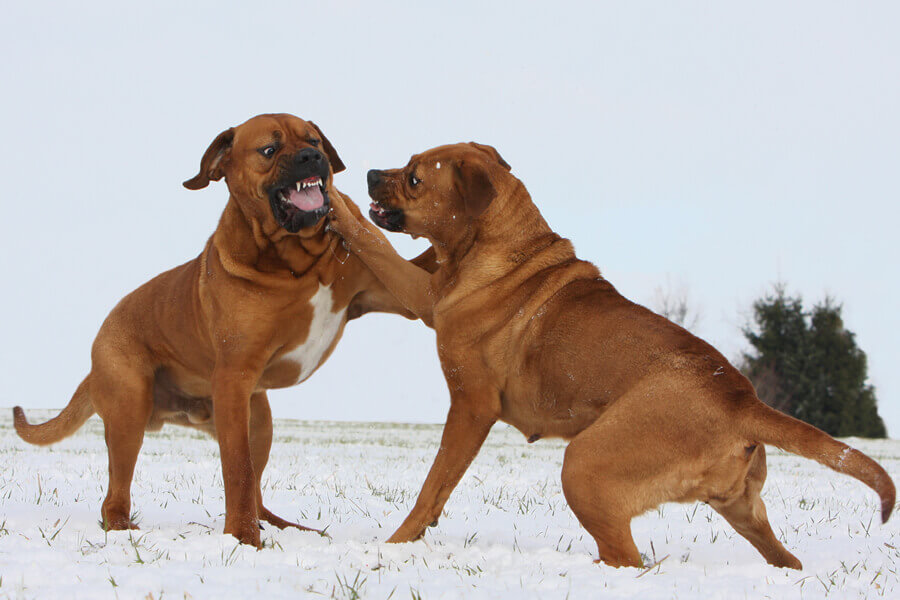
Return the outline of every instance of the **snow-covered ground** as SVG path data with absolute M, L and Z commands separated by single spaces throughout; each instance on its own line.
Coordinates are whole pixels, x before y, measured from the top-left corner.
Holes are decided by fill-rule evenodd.
M 107 480 L 102 425 L 96 417 L 74 436 L 50 448 L 29 447 L 13 433 L 9 410 L 0 413 L 0 598 L 295 598 L 304 596 L 346 598 L 759 598 L 900 598 L 900 517 L 880 525 L 875 494 L 861 484 L 809 461 L 769 450 L 769 476 L 764 494 L 775 532 L 806 566 L 802 572 L 770 568 L 755 550 L 706 505 L 665 505 L 633 522 L 635 540 L 653 568 L 642 570 L 595 565 L 596 547 L 568 509 L 558 483 L 564 443 L 544 440 L 531 445 L 515 430 L 497 426 L 447 505 L 439 526 L 429 530 L 424 541 L 400 546 L 383 543 L 409 510 L 437 448 L 439 426 L 323 422 L 277 421 L 275 447 L 264 480 L 266 505 L 280 516 L 327 529 L 331 539 L 304 532 L 266 528 L 261 552 L 222 535 L 224 502 L 217 447 L 213 440 L 174 426 L 146 437 L 133 485 L 133 506 L 141 531 L 104 533 L 97 522 Z M 896 480 L 900 474 L 900 441 L 850 441 L 882 463 Z M 48 411 L 29 411 L 33 421 L 51 416 Z

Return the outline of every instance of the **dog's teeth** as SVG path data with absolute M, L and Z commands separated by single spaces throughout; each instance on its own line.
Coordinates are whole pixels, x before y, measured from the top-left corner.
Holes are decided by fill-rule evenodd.
M 296 191 L 300 192 L 302 185 L 302 183 L 298 181 L 297 183 L 296 181 Z

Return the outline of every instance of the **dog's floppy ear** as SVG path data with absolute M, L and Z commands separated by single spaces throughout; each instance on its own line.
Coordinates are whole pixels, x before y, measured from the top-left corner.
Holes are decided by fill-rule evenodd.
M 496 196 L 497 192 L 485 167 L 477 161 L 468 161 L 463 158 L 456 166 L 456 176 L 457 188 L 464 203 L 466 214 L 473 218 L 480 216 L 487 208 Z
M 506 162 L 495 148 L 491 146 L 474 142 L 469 142 L 470 145 L 488 154 L 489 155 L 508 171 L 511 171 L 511 166 Z
M 318 133 L 322 140 L 323 148 L 331 164 L 333 173 L 337 174 L 338 173 L 344 171 L 346 167 L 340 158 L 335 149 L 319 127 L 313 121 L 308 121 Z
M 225 175 L 222 166 L 223 160 L 231 148 L 234 138 L 234 128 L 229 128 L 218 135 L 210 145 L 202 157 L 200 169 L 197 175 L 183 183 L 184 187 L 191 190 L 198 190 L 207 187 L 210 181 L 218 181 Z

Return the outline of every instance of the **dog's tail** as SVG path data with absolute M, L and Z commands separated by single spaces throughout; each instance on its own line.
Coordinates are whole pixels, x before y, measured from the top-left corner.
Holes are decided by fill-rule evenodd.
M 896 496 L 895 484 L 885 470 L 875 461 L 861 452 L 833 438 L 818 428 L 780 412 L 756 400 L 750 409 L 744 422 L 744 431 L 748 437 L 777 447 L 788 452 L 814 460 L 840 473 L 846 474 L 859 480 L 874 490 L 880 496 L 882 523 L 887 521 L 894 507 Z
M 13 407 L 14 425 L 17 433 L 26 442 L 37 445 L 48 445 L 59 441 L 69 436 L 82 426 L 95 411 L 89 393 L 88 387 L 90 375 L 81 382 L 68 405 L 57 416 L 42 424 L 34 425 L 28 423 L 23 409 L 19 406 Z

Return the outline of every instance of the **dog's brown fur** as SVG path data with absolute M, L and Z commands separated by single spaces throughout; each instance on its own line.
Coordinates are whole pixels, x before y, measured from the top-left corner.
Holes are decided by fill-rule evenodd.
M 219 135 L 202 157 L 200 173 L 184 185 L 196 190 L 224 177 L 231 195 L 217 228 L 198 257 L 153 279 L 125 297 L 106 318 L 92 347 L 92 368 L 60 415 L 41 425 L 29 425 L 21 408 L 14 409 L 16 431 L 27 442 L 44 445 L 59 441 L 79 428 L 95 411 L 103 419 L 109 458 L 109 489 L 102 508 L 102 520 L 109 529 L 136 528 L 130 517 L 130 484 L 145 430 L 157 430 L 165 423 L 194 427 L 219 440 L 226 498 L 225 532 L 248 544 L 260 546 L 259 519 L 279 527 L 300 526 L 273 515 L 262 503 L 260 480 L 272 443 L 272 420 L 266 390 L 294 385 L 325 361 L 339 339 L 346 321 L 370 311 L 394 312 L 412 318 L 412 314 L 396 301 L 358 258 L 342 247 L 340 238 L 326 229 L 326 218 L 291 234 L 275 220 L 265 188 L 290 171 L 290 162 L 302 149 L 318 147 L 328 160 L 328 175 L 322 179 L 331 199 L 339 196 L 331 179 L 345 167 L 332 146 L 314 123 L 289 115 L 260 115 Z M 310 302 L 320 289 L 330 290 L 330 305 L 319 308 L 319 320 L 330 319 L 326 338 L 311 339 L 316 307 Z M 316 348 L 306 365 L 288 353 L 309 341 Z M 257 150 L 276 141 L 279 149 L 270 159 Z M 431 257 L 428 252 L 416 260 L 426 266 Z
M 880 495 L 882 520 L 886 520 L 894 507 L 895 485 L 875 461 L 811 426 L 760 403 L 750 382 L 710 345 L 662 317 L 622 297 L 591 263 L 576 258 L 572 244 L 550 230 L 524 187 L 493 148 L 473 143 L 440 147 L 412 157 L 406 168 L 377 172 L 370 179 L 374 221 L 386 224 L 383 209 L 403 211 L 402 231 L 429 239 L 436 251 L 438 269 L 432 274 L 403 261 L 378 231 L 340 201 L 332 204 L 332 225 L 396 296 L 436 331 L 439 356 L 450 391 L 451 405 L 438 454 L 411 513 L 388 541 L 415 541 L 437 520 L 446 501 L 497 419 L 512 424 L 532 441 L 544 436 L 569 439 L 561 475 L 564 493 L 577 518 L 597 541 L 600 560 L 614 566 L 640 566 L 643 562 L 630 533 L 630 519 L 664 502 L 708 502 L 773 565 L 801 569 L 801 564 L 773 535 L 760 494 L 766 476 L 765 443 L 804 456 L 863 481 Z

